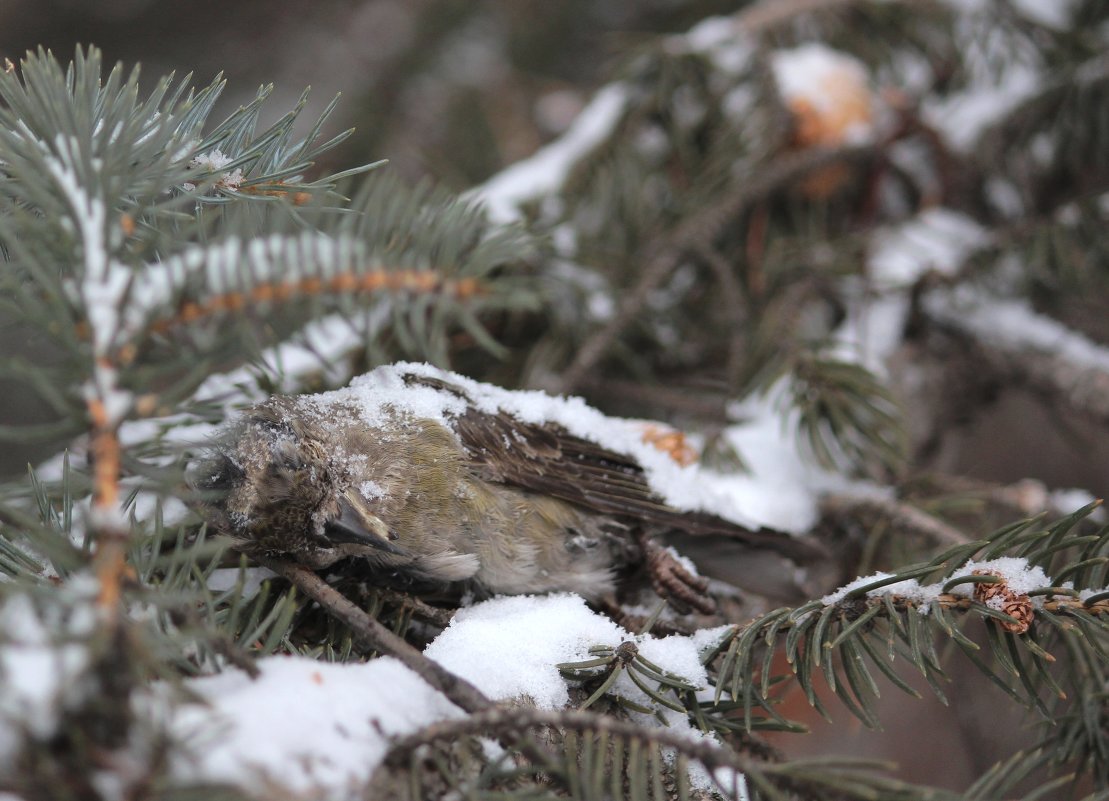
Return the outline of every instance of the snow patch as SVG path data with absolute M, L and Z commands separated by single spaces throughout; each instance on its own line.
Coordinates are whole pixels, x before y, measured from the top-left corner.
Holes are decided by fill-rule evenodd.
M 260 782 L 270 782 L 306 796 L 333 799 L 349 798 L 364 786 L 387 752 L 391 738 L 403 736 L 440 720 L 461 718 L 464 713 L 397 660 L 383 657 L 364 664 L 332 664 L 299 657 L 272 657 L 258 661 L 260 676 L 253 680 L 242 671 L 230 670 L 219 675 L 189 680 L 185 686 L 208 704 L 180 706 L 172 715 L 171 730 L 185 746 L 174 752 L 173 771 L 181 778 L 231 782 L 248 789 L 257 789 Z
M 708 679 L 700 661 L 698 644 L 688 637 L 673 636 L 662 639 L 631 634 L 609 619 L 590 610 L 583 599 L 570 593 L 545 596 L 514 596 L 497 598 L 459 611 L 448 628 L 425 649 L 425 655 L 473 683 L 493 700 L 526 699 L 541 709 L 563 708 L 570 702 L 567 686 L 556 665 L 592 659 L 589 648 L 600 645 L 615 648 L 625 641 L 634 641 L 644 657 L 692 684 L 703 687 Z M 628 678 L 620 677 L 613 691 L 643 703 L 651 703 Z
M 1093 342 L 1051 318 L 1037 313 L 1025 300 L 991 298 L 974 286 L 963 285 L 950 292 L 931 294 L 925 301 L 929 314 L 969 332 L 982 341 L 1007 350 L 1018 349 L 1050 354 L 1082 368 L 1100 371 L 1109 371 L 1109 350 Z
M 980 561 L 970 560 L 951 574 L 954 577 L 968 576 L 978 571 L 1000 577 L 1010 590 L 1019 594 L 1026 594 L 1034 590 L 1052 586 L 1051 581 L 1041 567 L 1030 565 L 1026 559 L 1017 557 L 1003 557 L 995 559 Z M 913 578 L 872 589 L 866 593 L 868 598 L 879 598 L 889 596 L 903 598 L 918 605 L 918 610 L 922 615 L 930 612 L 930 605 L 943 594 L 943 588 L 949 579 L 932 584 L 923 585 Z M 873 574 L 857 578 L 833 592 L 821 598 L 821 602 L 827 606 L 842 602 L 855 590 L 883 579 L 892 578 L 893 574 L 878 572 Z M 968 582 L 954 586 L 947 592 L 951 595 L 972 598 L 976 584 Z M 1034 596 L 1031 601 L 1036 608 L 1042 607 L 1044 596 Z
M 89 687 L 80 680 L 90 664 L 90 654 L 84 641 L 91 633 L 96 623 L 94 601 L 99 585 L 91 575 L 71 576 L 61 591 L 72 596 L 67 602 L 38 607 L 27 594 L 13 594 L 0 607 L 0 720 L 0 768 L 10 767 L 24 741 L 23 732 L 38 740 L 47 740 L 56 733 L 59 717 L 65 710 L 78 704 Z
M 489 218 L 496 223 L 506 224 L 520 220 L 522 216 L 520 208 L 523 204 L 559 190 L 571 170 L 578 162 L 609 137 L 622 117 L 628 101 L 628 90 L 623 84 L 615 83 L 602 87 L 563 136 L 541 149 L 531 157 L 510 166 L 482 185 L 468 192 L 466 197 L 484 202 Z

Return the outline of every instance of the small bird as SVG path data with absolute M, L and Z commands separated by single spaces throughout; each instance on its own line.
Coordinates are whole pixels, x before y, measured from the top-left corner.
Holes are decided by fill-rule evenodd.
M 711 612 L 705 581 L 659 544 L 655 536 L 673 531 L 722 535 L 802 561 L 815 555 L 815 548 L 780 532 L 745 527 L 705 512 L 682 511 L 666 503 L 651 485 L 640 459 L 598 443 L 628 429 L 628 421 L 605 417 L 579 400 L 556 398 L 539 392 L 507 391 L 426 366 L 405 363 L 379 368 L 345 389 L 316 395 L 276 396 L 249 409 L 216 440 L 209 454 L 192 467 L 193 482 L 210 500 L 204 509 L 210 524 L 243 552 L 288 558 L 314 569 L 324 569 L 343 559 L 356 556 L 383 583 L 464 587 L 486 595 L 571 591 L 595 601 L 612 592 L 617 575 L 638 563 L 647 563 L 657 591 L 681 605 Z

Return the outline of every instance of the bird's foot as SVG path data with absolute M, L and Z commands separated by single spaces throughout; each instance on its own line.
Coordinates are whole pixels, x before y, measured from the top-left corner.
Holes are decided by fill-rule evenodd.
M 687 614 L 692 610 L 705 614 L 712 614 L 716 609 L 715 601 L 707 594 L 709 583 L 707 579 L 698 575 L 683 565 L 681 558 L 670 549 L 661 545 L 646 535 L 641 535 L 640 540 L 652 585 L 656 592 L 670 603 L 679 613 Z

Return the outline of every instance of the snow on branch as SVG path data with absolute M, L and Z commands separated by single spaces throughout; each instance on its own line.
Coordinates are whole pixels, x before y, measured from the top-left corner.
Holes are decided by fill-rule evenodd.
M 1036 313 L 1025 300 L 993 298 L 968 284 L 953 289 L 934 293 L 925 298 L 924 309 L 932 319 L 972 340 L 984 361 L 1002 378 L 1028 387 L 1052 401 L 1069 407 L 1101 423 L 1109 423 L 1109 349 L 1094 343 L 1049 317 Z
M 606 140 L 617 126 L 627 105 L 629 90 L 620 83 L 613 83 L 602 88 L 562 136 L 527 159 L 515 163 L 469 193 L 467 197 L 483 202 L 492 221 L 502 225 L 522 219 L 522 205 L 559 191 L 575 165 Z

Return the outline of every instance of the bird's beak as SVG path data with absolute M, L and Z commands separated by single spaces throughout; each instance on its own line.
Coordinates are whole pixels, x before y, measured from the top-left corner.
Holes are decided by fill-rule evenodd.
M 380 519 L 374 515 L 358 500 L 352 499 L 348 493 L 339 498 L 340 513 L 338 517 L 327 522 L 324 527 L 324 531 L 328 538 L 337 543 L 346 543 L 370 547 L 398 555 L 406 555 L 406 551 L 391 542 L 397 538 Z

